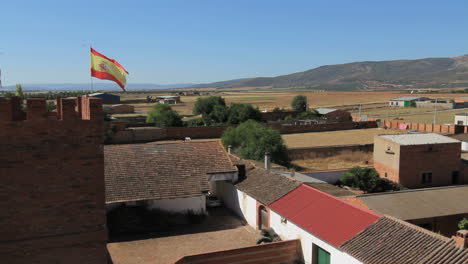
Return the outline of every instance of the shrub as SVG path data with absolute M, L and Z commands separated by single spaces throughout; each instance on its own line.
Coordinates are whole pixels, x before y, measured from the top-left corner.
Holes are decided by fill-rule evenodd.
M 369 193 L 382 192 L 390 190 L 400 190 L 405 188 L 399 184 L 389 181 L 390 180 L 380 178 L 377 171 L 373 168 L 357 167 L 353 167 L 344 174 L 340 180 L 343 184 L 354 188 L 358 188 L 363 191 Z
M 195 127 L 206 126 L 207 124 L 206 125 L 205 119 L 201 118 L 196 118 L 186 121 L 186 125 L 189 127 Z
M 146 122 L 149 123 L 155 123 L 155 126 L 160 127 L 179 127 L 183 125 L 181 118 L 177 112 L 175 111 L 168 105 L 158 103 L 154 105 L 153 105 L 152 109 L 148 112 Z
M 463 229 L 466 230 L 468 229 L 468 220 L 467 218 L 463 218 L 458 224 L 458 229 L 463 230 Z
M 308 102 L 307 101 L 307 97 L 303 95 L 299 95 L 295 96 L 291 104 L 292 108 L 297 111 L 304 112 L 307 110 L 307 106 Z
M 286 146 L 284 144 L 280 134 L 277 130 L 262 125 L 252 120 L 248 120 L 235 128 L 230 128 L 225 131 L 221 139 L 223 144 L 226 148 L 230 145 L 232 146 L 235 152 L 243 158 L 251 159 L 259 161 L 262 161 L 266 152 L 270 152 L 272 162 L 283 165 L 289 165 Z

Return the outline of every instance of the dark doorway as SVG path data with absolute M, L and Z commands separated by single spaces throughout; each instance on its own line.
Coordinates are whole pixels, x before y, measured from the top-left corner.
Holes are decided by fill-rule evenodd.
M 268 220 L 268 212 L 266 208 L 263 205 L 259 207 L 259 229 L 264 229 L 269 227 Z

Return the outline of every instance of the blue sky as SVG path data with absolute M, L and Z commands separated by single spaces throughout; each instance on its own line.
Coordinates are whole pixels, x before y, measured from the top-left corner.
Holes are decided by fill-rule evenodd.
M 258 76 L 273 76 L 301 71 L 324 65 L 369 60 L 411 59 L 429 57 L 449 57 L 468 54 L 468 2 L 464 0 L 436 1 L 402 0 L 382 1 L 370 0 L 284 1 L 242 0 L 222 1 L 218 0 L 124 1 L 64 1 L 12 1 L 2 0 L 0 22 L 0 65 L 4 85 L 19 83 L 89 83 L 89 44 L 105 55 L 117 59 L 130 73 L 128 83 L 199 83 Z

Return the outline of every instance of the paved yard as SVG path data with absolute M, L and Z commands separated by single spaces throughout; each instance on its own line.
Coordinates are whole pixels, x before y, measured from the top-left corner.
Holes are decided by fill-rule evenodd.
M 225 210 L 221 208 L 210 212 L 210 214 L 202 224 L 192 225 L 183 230 L 174 234 L 155 234 L 150 238 L 133 240 L 129 241 L 108 243 L 108 249 L 114 264 L 160 264 L 173 263 L 184 256 L 221 250 L 231 249 L 255 245 L 256 240 L 259 236 L 259 232 L 248 226 Z

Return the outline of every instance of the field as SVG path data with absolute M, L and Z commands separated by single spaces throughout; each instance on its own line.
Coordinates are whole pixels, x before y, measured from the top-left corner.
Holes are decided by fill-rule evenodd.
M 229 91 L 212 91 L 204 91 L 205 95 L 211 95 L 222 96 L 228 104 L 233 103 L 248 103 L 258 107 L 261 110 L 271 110 L 276 107 L 288 109 L 295 95 L 302 94 L 307 96 L 311 108 L 326 107 L 331 107 L 343 109 L 351 111 L 353 115 L 359 115 L 359 105 L 361 105 L 361 115 L 383 119 L 395 120 L 396 119 L 405 120 L 413 122 L 421 122 L 432 123 L 433 119 L 433 109 L 421 108 L 393 108 L 387 106 L 389 99 L 402 96 L 408 96 L 408 93 L 387 91 L 383 92 L 322 92 L 274 91 L 263 91 L 249 90 L 233 92 Z M 191 115 L 194 103 L 200 96 L 180 96 L 183 103 L 171 106 L 182 115 Z M 122 97 L 122 101 L 139 99 L 144 100 L 148 95 L 154 97 L 162 94 L 155 92 L 153 93 L 131 93 L 125 94 L 121 93 Z M 437 123 L 452 123 L 454 112 L 461 112 L 464 110 L 453 110 L 453 112 L 443 112 L 438 113 Z M 466 94 L 440 93 L 434 94 L 423 94 L 422 96 L 431 98 L 450 99 L 460 96 L 464 96 Z M 144 103 L 134 104 L 136 113 L 132 115 L 143 115 L 150 109 L 152 104 Z
M 373 139 L 375 135 L 384 134 L 400 134 L 405 133 L 405 131 L 399 130 L 388 130 L 377 128 L 373 129 L 368 129 L 346 130 L 325 132 L 313 133 L 308 133 L 292 134 L 282 135 L 286 145 L 289 148 L 311 147 L 326 146 L 338 145 L 359 144 L 369 144 L 373 143 Z

